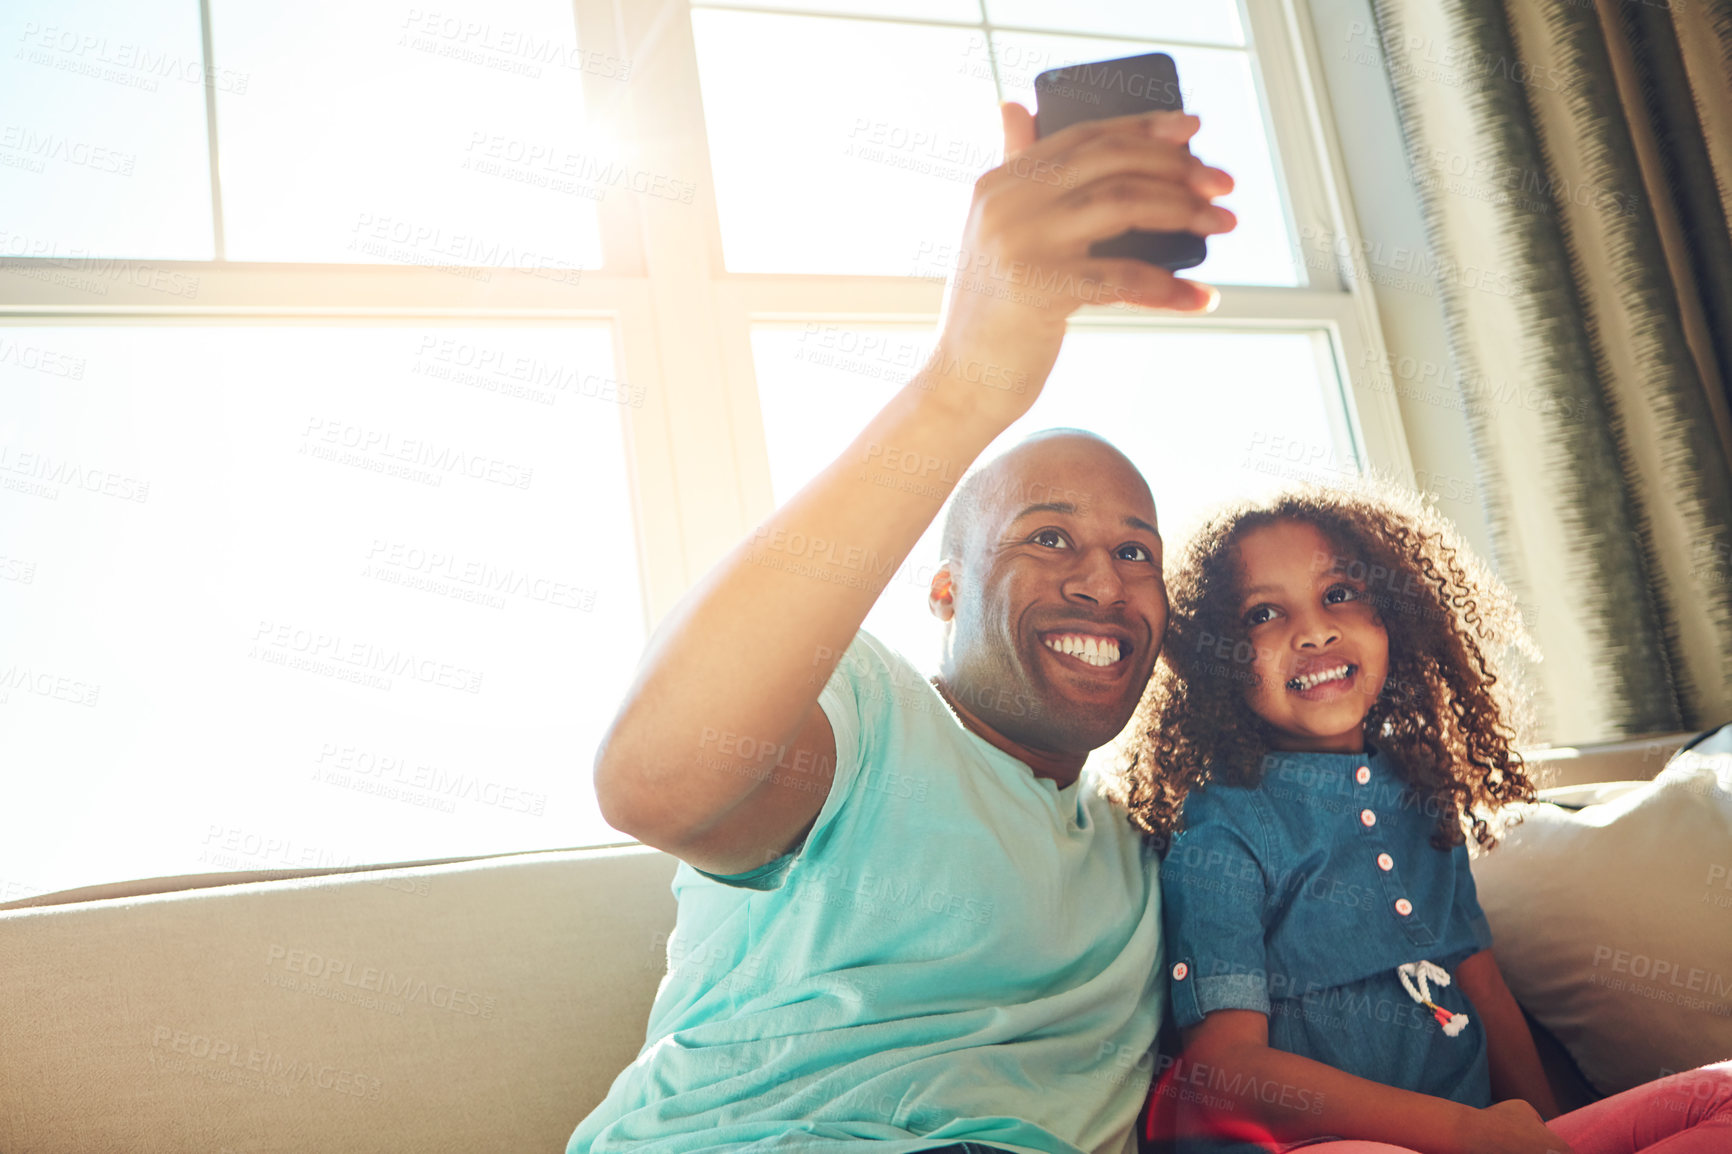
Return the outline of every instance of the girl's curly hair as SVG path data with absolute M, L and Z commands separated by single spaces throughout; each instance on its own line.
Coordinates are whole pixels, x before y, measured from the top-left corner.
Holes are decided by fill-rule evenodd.
M 1249 709 L 1244 690 L 1256 677 L 1245 654 L 1255 654 L 1239 611 L 1238 542 L 1250 531 L 1280 522 L 1309 523 L 1331 543 L 1349 576 L 1365 582 L 1364 595 L 1388 632 L 1388 679 L 1365 719 L 1366 739 L 1393 756 L 1407 784 L 1440 818 L 1431 844 L 1443 849 L 1464 843 L 1463 818 L 1484 849 L 1497 844 L 1484 813 L 1536 795 L 1513 744 L 1529 724 L 1527 709 L 1498 669 L 1498 658 L 1512 648 L 1538 660 L 1510 593 L 1472 553 L 1447 520 L 1417 498 L 1367 482 L 1349 489 L 1298 488 L 1261 502 L 1240 501 L 1214 513 L 1188 541 L 1169 576 L 1171 613 L 1162 656 L 1133 720 L 1129 758 L 1108 792 L 1130 812 L 1132 822 L 1163 845 L 1180 823 L 1183 799 L 1195 787 L 1214 782 L 1251 787 L 1259 785 L 1275 731 Z

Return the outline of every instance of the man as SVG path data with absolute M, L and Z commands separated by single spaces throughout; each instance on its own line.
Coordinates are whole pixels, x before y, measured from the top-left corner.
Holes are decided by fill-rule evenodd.
M 1160 1013 L 1158 893 L 1153 858 L 1080 772 L 1086 757 L 1128 721 L 1157 657 L 1167 615 L 1155 506 L 1137 469 L 1101 439 L 1065 430 L 1036 436 L 967 478 L 955 497 L 928 603 L 947 628 L 940 675 L 931 684 L 859 629 L 880 590 L 860 576 L 897 567 L 938 512 L 943 494 L 895 483 L 910 458 L 929 476 L 956 476 L 1033 403 L 1055 361 L 1068 315 L 1087 300 L 1191 311 L 1213 307 L 1213 291 L 1137 261 L 1089 258 L 1089 243 L 1134 228 L 1222 233 L 1235 221 L 1210 200 L 1231 190 L 1230 178 L 1189 155 L 1196 118 L 1168 112 L 1080 124 L 1036 142 L 1027 110 L 1004 105 L 1007 162 L 978 180 L 936 351 L 926 367 L 869 424 L 847 451 L 711 571 L 661 625 L 596 760 L 596 792 L 610 824 L 683 859 L 674 884 L 681 909 L 643 1051 L 572 1137 L 569 1151 L 911 1151 L 953 1148 L 1064 1152 L 1129 1149 Z

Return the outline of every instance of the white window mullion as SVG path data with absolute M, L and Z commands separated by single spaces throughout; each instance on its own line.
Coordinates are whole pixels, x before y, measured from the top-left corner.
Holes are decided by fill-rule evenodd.
M 622 5 L 617 11 L 623 55 L 631 61 L 631 82 L 623 106 L 629 109 L 629 139 L 620 137 L 622 152 L 636 169 L 695 183 L 696 191 L 689 204 L 658 197 L 638 197 L 650 315 L 667 441 L 670 482 L 676 499 L 686 582 L 694 581 L 740 539 L 750 526 L 748 502 L 739 479 L 745 471 L 734 390 L 751 390 L 749 365 L 729 364 L 714 284 L 722 269 L 721 242 L 708 158 L 695 49 L 685 0 L 667 0 L 659 5 Z M 761 442 L 761 432 L 754 429 L 750 441 Z
M 179 314 L 253 316 L 296 315 L 506 317 L 575 317 L 608 314 L 618 308 L 622 293 L 643 279 L 585 272 L 574 282 L 566 271 L 483 267 L 433 268 L 415 265 L 340 265 L 135 261 L 82 257 L 62 260 L 0 258 L 0 315 L 80 315 L 90 317 Z
M 213 239 L 213 256 L 216 261 L 226 260 L 226 245 L 222 203 L 217 122 L 217 91 L 215 83 L 208 79 L 203 87 L 205 108 Z M 200 0 L 200 21 L 204 76 L 213 79 L 217 74 L 215 68 L 210 0 Z
M 1286 184 L 1294 237 L 1305 278 L 1320 288 L 1342 287 L 1346 313 L 1338 318 L 1337 364 L 1362 461 L 1379 476 L 1403 485 L 1412 485 L 1415 472 L 1399 405 L 1392 391 L 1377 387 L 1380 378 L 1375 368 L 1384 363 L 1386 350 L 1376 301 L 1367 279 L 1352 267 L 1314 260 L 1317 237 L 1356 236 L 1355 217 L 1343 160 L 1332 131 L 1327 92 L 1320 80 L 1316 46 L 1302 7 L 1307 0 L 1242 0 L 1259 66 L 1255 70 L 1266 99 L 1269 119 L 1281 156 L 1279 171 Z
M 623 299 L 615 330 L 616 360 L 623 380 L 630 382 L 643 403 L 624 409 L 627 455 L 647 631 L 664 617 L 700 573 L 694 572 L 688 562 L 669 411 L 672 401 L 661 366 L 651 294 L 647 285 L 640 284 Z M 573 510 L 575 524 L 582 511 Z
M 611 67 L 586 70 L 583 74 L 584 115 L 589 125 L 606 128 L 601 138 L 623 141 L 635 134 L 632 94 L 635 85 L 631 58 L 621 38 L 622 30 L 615 18 L 614 5 L 608 0 L 572 0 L 579 49 L 619 63 Z M 611 275 L 639 277 L 644 274 L 643 228 L 635 197 L 616 184 L 596 205 L 605 269 Z
M 758 392 L 752 342 L 753 315 L 748 296 L 734 279 L 724 279 L 715 285 L 724 369 L 730 385 L 728 395 L 737 437 L 736 472 L 747 522 L 756 525 L 775 508 L 763 415 Z

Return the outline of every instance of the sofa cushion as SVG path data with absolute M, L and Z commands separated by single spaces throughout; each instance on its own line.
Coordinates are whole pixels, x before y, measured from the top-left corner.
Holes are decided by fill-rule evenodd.
M 673 859 L 648 849 L 532 853 L 473 862 L 253 884 L 0 912 L 0 1150 L 38 1154 L 309 1151 L 390 1154 L 444 1150 L 557 1150 L 642 1046 L 650 1003 L 665 969 L 666 937 L 674 922 Z
M 1732 1057 L 1732 754 L 1677 754 L 1653 780 L 1599 793 L 1604 799 L 1575 810 L 1545 803 L 1520 808 L 1521 824 L 1506 832 L 1501 848 L 1475 859 L 1474 872 L 1502 971 L 1516 999 L 1564 1045 L 1594 1089 L 1607 1095 L 1682 1069 Z

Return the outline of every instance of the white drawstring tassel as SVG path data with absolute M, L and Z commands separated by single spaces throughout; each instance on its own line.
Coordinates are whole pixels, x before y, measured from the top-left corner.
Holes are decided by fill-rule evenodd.
M 1466 1014 L 1454 1013 L 1436 1004 L 1430 997 L 1430 981 L 1444 987 L 1452 983 L 1449 972 L 1425 959 L 1419 962 L 1404 964 L 1397 968 L 1398 977 L 1406 991 L 1413 1000 L 1432 1010 L 1434 1018 L 1448 1037 L 1457 1037 L 1470 1022 Z

